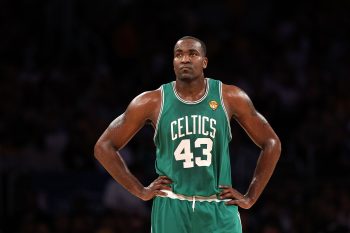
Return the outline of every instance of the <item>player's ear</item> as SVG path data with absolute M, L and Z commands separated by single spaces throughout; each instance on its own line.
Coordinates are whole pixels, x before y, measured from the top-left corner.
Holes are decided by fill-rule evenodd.
M 206 56 L 203 60 L 203 65 L 202 66 L 204 70 L 207 66 L 208 62 L 208 61 L 207 57 Z

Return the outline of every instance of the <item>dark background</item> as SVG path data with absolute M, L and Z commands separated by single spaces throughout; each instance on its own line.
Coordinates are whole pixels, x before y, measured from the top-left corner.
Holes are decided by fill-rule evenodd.
M 163 83 L 174 80 L 172 65 L 173 47 L 177 39 L 185 35 L 197 36 L 207 44 L 209 63 L 206 75 L 240 87 L 248 93 L 256 107 L 269 121 L 282 140 L 283 151 L 275 173 L 258 202 L 249 210 L 240 210 L 245 233 L 350 233 L 350 88 L 349 1 L 275 1 L 271 0 L 194 1 L 78 0 L 0 0 L 0 226 L 0 233 L 139 233 L 150 232 L 150 209 L 152 202 L 142 202 L 129 195 L 115 183 L 93 157 L 94 143 L 111 121 L 124 111 L 130 101 L 143 91 L 156 89 Z M 233 138 L 231 145 L 233 184 L 244 193 L 252 176 L 259 151 L 236 122 L 232 122 Z M 155 149 L 152 141 L 153 129 L 146 125 L 122 152 L 131 170 L 147 186 L 156 175 L 154 169 Z

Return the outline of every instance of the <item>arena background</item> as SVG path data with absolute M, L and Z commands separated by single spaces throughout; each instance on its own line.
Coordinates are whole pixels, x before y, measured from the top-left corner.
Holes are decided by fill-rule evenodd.
M 124 110 L 133 97 L 144 91 L 158 88 L 161 84 L 174 79 L 172 65 L 173 47 L 177 39 L 185 35 L 197 36 L 207 43 L 209 64 L 206 75 L 239 86 L 249 94 L 258 110 L 267 118 L 280 137 L 283 145 L 283 151 L 275 173 L 257 204 L 247 211 L 241 210 L 244 233 L 350 233 L 350 90 L 349 1 L 286 1 L 260 0 L 204 1 L 68 0 L 15 0 L 0 0 L 0 229 L 0 233 L 150 233 L 150 209 L 152 202 L 143 202 L 132 197 L 113 181 L 93 157 L 94 143 L 109 123 Z M 153 129 L 147 125 L 123 150 L 123 156 L 134 173 L 146 186 L 155 177 L 154 168 L 155 149 L 152 141 Z M 248 186 L 259 151 L 237 124 L 232 122 L 233 138 L 231 145 L 233 183 L 242 193 Z

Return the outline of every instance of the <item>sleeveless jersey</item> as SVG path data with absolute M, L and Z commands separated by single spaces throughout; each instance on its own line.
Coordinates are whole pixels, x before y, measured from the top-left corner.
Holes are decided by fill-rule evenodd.
M 173 182 L 171 186 L 174 193 L 192 196 L 197 195 L 204 196 L 208 196 L 219 193 L 218 185 L 231 185 L 231 172 L 229 152 L 229 143 L 232 137 L 231 135 L 230 122 L 222 98 L 222 83 L 217 80 L 207 78 L 207 85 L 205 95 L 200 99 L 193 102 L 184 100 L 176 93 L 175 86 L 175 81 L 161 85 L 162 99 L 162 103 L 156 126 L 154 140 L 156 147 L 156 162 L 155 166 L 157 174 L 168 176 Z

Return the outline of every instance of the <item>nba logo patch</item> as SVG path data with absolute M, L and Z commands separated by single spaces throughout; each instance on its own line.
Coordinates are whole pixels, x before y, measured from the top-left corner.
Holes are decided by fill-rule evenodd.
M 214 100 L 213 100 L 209 102 L 209 105 L 210 107 L 213 111 L 217 109 L 218 105 L 218 103 Z

